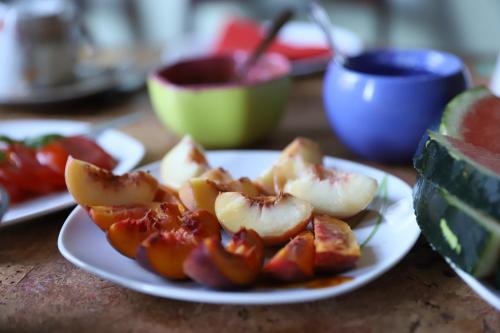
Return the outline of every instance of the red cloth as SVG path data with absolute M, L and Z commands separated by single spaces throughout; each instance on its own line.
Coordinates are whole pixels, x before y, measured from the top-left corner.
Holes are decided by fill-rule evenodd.
M 215 49 L 215 53 L 224 53 L 239 50 L 252 51 L 263 37 L 265 32 L 258 24 L 250 20 L 242 19 L 233 19 L 228 22 L 224 28 L 221 36 L 216 44 Z M 298 60 L 307 58 L 330 57 L 331 53 L 329 49 L 321 46 L 315 47 L 308 46 L 306 47 L 300 47 L 296 45 L 291 45 L 280 41 L 277 38 L 274 43 L 269 47 L 268 52 L 274 52 L 282 54 L 290 60 Z

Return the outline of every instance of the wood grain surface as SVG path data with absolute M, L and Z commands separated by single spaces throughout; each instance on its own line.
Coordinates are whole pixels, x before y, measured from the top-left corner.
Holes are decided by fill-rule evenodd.
M 80 270 L 65 260 L 58 251 L 56 242 L 59 231 L 70 210 L 65 210 L 16 226 L 0 229 L 0 332 L 226 332 L 484 332 L 500 332 L 500 315 L 464 284 L 436 253 L 434 253 L 422 237 L 409 254 L 396 266 L 377 280 L 362 288 L 343 296 L 311 303 L 274 306 L 233 306 L 198 304 L 158 298 L 125 289 Z M 96 122 L 137 111 L 144 113 L 143 120 L 123 129 L 144 143 L 148 152 L 142 164 L 158 160 L 179 139 L 158 124 L 145 92 L 140 92 L 131 96 L 104 96 L 97 99 L 48 108 L 0 108 L 0 120 L 31 118 L 82 120 Z M 328 155 L 360 161 L 341 144 L 331 131 L 323 113 L 321 97 L 321 79 L 309 78 L 294 82 L 291 97 L 286 115 L 277 131 L 265 140 L 249 148 L 266 149 L 281 149 L 296 136 L 306 136 L 318 141 Z M 410 165 L 385 165 L 367 163 L 392 173 L 413 185 L 416 175 Z

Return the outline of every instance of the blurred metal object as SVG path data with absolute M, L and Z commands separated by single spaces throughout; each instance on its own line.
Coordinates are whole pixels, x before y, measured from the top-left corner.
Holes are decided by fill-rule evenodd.
M 84 41 L 88 39 L 73 1 L 57 0 L 21 0 L 8 5 L 0 3 L 0 48 L 2 55 L 0 62 L 0 94 L 14 93 L 22 89 L 37 87 L 49 87 L 65 84 L 75 79 L 75 66 L 76 66 L 80 49 Z
M 290 9 L 285 9 L 276 16 L 271 23 L 270 27 L 262 40 L 253 51 L 248 58 L 237 71 L 236 75 L 239 81 L 243 81 L 245 78 L 249 69 L 254 65 L 271 44 L 281 29 L 294 15 L 294 11 Z
M 313 22 L 317 24 L 324 34 L 330 49 L 332 52 L 335 60 L 342 64 L 345 64 L 346 60 L 345 54 L 339 50 L 332 35 L 333 25 L 329 16 L 325 9 L 320 4 L 315 1 L 310 1 L 308 5 L 308 16 Z
M 0 223 L 1 221 L 3 216 L 6 212 L 7 211 L 9 206 L 10 200 L 9 196 L 5 189 L 1 186 L 0 187 Z

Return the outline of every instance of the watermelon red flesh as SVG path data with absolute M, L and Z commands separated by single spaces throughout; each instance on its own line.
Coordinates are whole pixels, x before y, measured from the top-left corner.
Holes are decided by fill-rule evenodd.
M 448 142 L 457 149 L 463 154 L 471 159 L 477 163 L 489 169 L 498 175 L 500 175 L 500 153 L 493 153 L 482 146 L 476 145 L 472 142 L 468 141 L 474 144 L 469 144 L 466 142 L 451 137 L 447 137 Z M 500 150 L 500 141 L 497 145 Z M 474 136 L 479 139 L 479 136 Z M 499 133 L 500 135 L 500 128 Z
M 465 116 L 463 120 L 460 132 L 464 140 L 477 146 L 482 147 L 494 153 L 500 154 L 500 98 L 493 96 L 489 96 L 475 102 Z

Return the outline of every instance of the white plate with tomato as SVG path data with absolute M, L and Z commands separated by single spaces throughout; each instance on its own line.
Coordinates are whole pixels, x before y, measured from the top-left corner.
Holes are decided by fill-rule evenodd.
M 102 171 L 74 160 L 68 162 L 68 188 L 80 205 L 70 214 L 59 235 L 58 248 L 65 258 L 84 270 L 127 288 L 151 295 L 187 301 L 228 304 L 278 304 L 311 301 L 340 295 L 357 289 L 381 275 L 402 259 L 414 244 L 420 233 L 413 211 L 411 187 L 400 179 L 375 168 L 331 157 L 321 157 L 324 163 L 307 166 L 307 172 L 321 170 L 321 177 L 333 177 L 315 184 L 329 185 L 332 194 L 356 181 L 355 189 L 374 189 L 366 205 L 356 203 L 364 194 L 357 190 L 348 195 L 347 205 L 329 206 L 340 215 L 351 217 L 343 222 L 329 214 L 313 211 L 311 206 L 318 204 L 317 197 L 308 202 L 286 188 L 274 194 L 264 188 L 265 179 L 259 176 L 285 153 L 266 151 L 211 151 L 204 155 L 192 147 L 183 151 L 174 148 L 164 160 L 141 168 L 149 173 L 126 174 L 116 185 Z M 154 178 L 169 186 L 160 197 Z M 253 191 L 252 183 L 257 185 L 258 194 L 245 194 Z M 244 227 L 232 225 L 244 221 Z M 276 168 L 275 176 L 284 169 Z M 298 181 L 310 179 L 299 176 Z M 321 195 L 320 201 L 330 197 Z M 175 183 L 181 178 L 188 179 L 181 182 Z M 183 165 L 186 158 L 192 161 Z M 210 193 L 214 183 L 215 193 Z M 225 171 L 212 168 L 223 167 Z
M 0 227 L 26 221 L 74 205 L 74 201 L 70 194 L 66 191 L 64 181 L 64 166 L 69 153 L 79 155 L 82 159 L 86 159 L 110 169 L 119 174 L 133 169 L 143 158 L 145 150 L 142 144 L 135 139 L 119 131 L 111 129 L 104 131 L 94 139 L 80 136 L 88 131 L 90 124 L 83 122 L 59 120 L 40 120 L 29 119 L 25 120 L 5 121 L 0 124 L 1 157 L 0 166 L 0 184 L 9 192 L 11 204 L 0 223 Z M 16 145 L 12 145 L 11 140 L 15 141 Z

